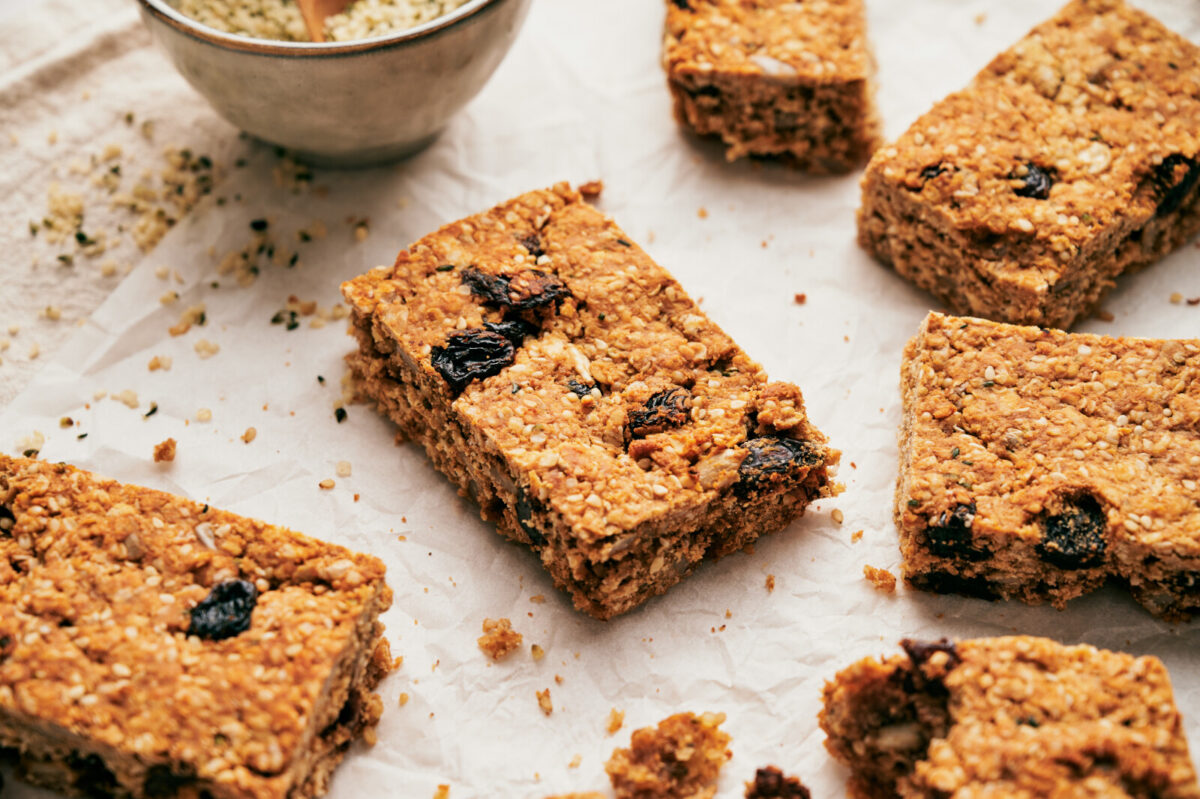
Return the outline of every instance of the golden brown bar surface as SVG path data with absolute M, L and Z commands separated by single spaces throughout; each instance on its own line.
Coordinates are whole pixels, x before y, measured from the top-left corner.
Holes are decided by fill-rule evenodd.
M 904 416 L 895 515 L 900 533 L 904 578 L 917 588 L 1061 605 L 1114 577 L 1128 584 L 1135 598 L 1156 615 L 1183 619 L 1200 610 L 1200 420 L 1200 341 L 1115 338 L 1008 325 L 977 319 L 930 314 L 906 349 L 902 373 Z
M 940 799 L 946 797 L 1018 797 L 1034 799 L 1057 797 L 1157 797 L 1161 799 L 1198 799 L 1200 791 L 1166 669 L 1158 658 L 1133 656 L 1084 645 L 1064 646 L 1048 639 L 1020 636 L 959 641 L 901 642 L 907 654 L 883 659 L 867 658 L 844 669 L 826 686 L 820 721 L 830 754 L 851 768 L 850 794 L 857 799 Z
M 305 799 L 324 793 L 334 769 L 353 740 L 372 737 L 382 706 L 372 689 L 393 666 L 378 616 L 392 601 L 379 560 L 158 491 L 107 480 L 67 465 L 0 456 L 0 746 L 16 754 L 19 777 L 60 792 L 89 797 L 207 796 L 216 799 Z
M 834 493 L 827 469 L 839 457 L 807 418 L 799 388 L 768 378 L 621 229 L 565 185 L 530 193 L 443 228 L 402 251 L 393 267 L 378 268 L 343 285 L 360 349 L 348 359 L 362 392 L 399 426 L 508 538 L 529 545 L 579 609 L 601 619 L 623 613 L 674 585 L 706 557 L 726 555 L 794 520 L 812 500 Z
M 859 241 L 873 255 L 957 312 L 1013 323 L 1067 328 L 1097 306 L 1119 275 L 1151 265 L 1190 239 L 1200 226 L 1200 49 L 1120 0 L 1075 0 L 987 66 L 965 90 L 952 94 L 919 119 L 898 141 L 877 151 L 864 175 Z
M 781 156 L 799 168 L 818 173 L 848 171 L 867 159 L 877 144 L 879 128 L 872 97 L 873 63 L 866 37 L 866 17 L 862 0 L 753 0 L 668 0 L 663 59 L 677 119 L 702 135 L 719 137 L 725 144 L 729 161 L 744 156 Z

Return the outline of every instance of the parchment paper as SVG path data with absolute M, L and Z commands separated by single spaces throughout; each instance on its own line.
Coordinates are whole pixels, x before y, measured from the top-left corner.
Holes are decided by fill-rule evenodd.
M 331 797 L 428 796 L 447 783 L 453 797 L 541 797 L 558 792 L 607 788 L 602 764 L 631 731 L 682 710 L 725 712 L 734 755 L 721 777 L 720 797 L 738 797 L 756 767 L 773 763 L 805 779 L 817 797 L 844 796 L 845 771 L 827 757 L 816 722 L 821 686 L 836 670 L 865 655 L 895 652 L 900 638 L 1028 633 L 1161 656 L 1171 671 L 1192 744 L 1200 746 L 1200 626 L 1170 626 L 1152 618 L 1120 591 L 1108 589 L 1072 603 L 1067 612 L 908 592 L 880 595 L 861 576 L 864 563 L 897 571 L 899 556 L 891 515 L 899 415 L 898 372 L 901 347 L 934 303 L 858 251 L 853 239 L 858 177 L 811 179 L 772 164 L 724 164 L 719 148 L 691 140 L 672 121 L 659 58 L 663 4 L 649 0 L 542 0 L 493 82 L 430 150 L 399 166 L 348 173 L 316 171 L 317 191 L 289 192 L 271 179 L 278 159 L 265 147 L 229 144 L 248 158 L 102 304 L 0 415 L 0 446 L 12 453 L 33 430 L 44 434 L 43 456 L 189 496 L 373 553 L 386 561 L 397 599 L 385 622 L 403 668 L 381 686 L 386 708 L 375 748 L 355 748 L 333 780 Z M 844 494 L 753 549 L 709 565 L 661 599 L 607 624 L 574 613 L 529 552 L 504 542 L 411 445 L 394 445 L 392 427 L 364 406 L 352 406 L 342 425 L 332 416 L 350 340 L 336 321 L 320 329 L 269 324 L 291 295 L 332 307 L 339 282 L 394 257 L 397 250 L 437 226 L 534 187 L 598 178 L 608 184 L 600 204 L 702 303 L 705 310 L 776 377 L 800 384 L 813 419 L 843 451 Z M 877 0 L 870 4 L 871 34 L 880 66 L 879 103 L 891 137 L 1058 6 L 1035 0 Z M 1168 302 L 1172 292 L 1200 296 L 1200 251 L 1190 245 L 1160 265 L 1123 283 L 1107 303 L 1113 322 L 1088 321 L 1079 329 L 1124 335 L 1197 336 L 1200 308 Z M 219 258 L 250 241 L 249 221 L 258 218 L 301 257 L 294 268 L 266 265 L 248 289 L 216 271 Z M 484 617 L 508 616 L 525 636 L 525 650 L 494 666 L 475 645 Z M 1200 8 L 1194 3 L 1143 0 L 1141 6 L 1200 41 Z M 184 307 L 204 302 L 208 322 L 174 338 L 167 332 Z M 174 464 L 152 464 L 151 447 L 171 435 L 180 443 Z M 300 245 L 294 234 L 320 218 L 327 237 Z M 604 730 L 610 707 L 626 712 L 625 728 L 610 738 Z M 142 50 L 136 68 L 169 71 L 166 61 Z M 135 390 L 136 410 L 95 393 Z M 219 344 L 219 354 L 202 360 L 193 349 L 200 338 Z M 346 218 L 369 218 L 369 236 L 358 242 Z M 534 692 L 549 687 L 555 710 L 544 717 Z M 159 264 L 179 270 L 182 284 L 155 277 Z M 171 356 L 170 371 L 148 371 L 152 356 Z M 170 288 L 182 297 L 168 308 L 158 298 Z M 336 463 L 350 462 L 353 476 L 336 477 Z M 548 654 L 536 663 L 527 650 L 535 642 Z M 199 408 L 212 409 L 211 423 L 193 419 Z M 239 437 L 253 425 L 258 437 L 247 445 Z M 136 71 L 106 79 L 140 81 Z M 41 795 L 16 786 L 16 798 Z M 61 430 L 64 415 L 80 424 Z

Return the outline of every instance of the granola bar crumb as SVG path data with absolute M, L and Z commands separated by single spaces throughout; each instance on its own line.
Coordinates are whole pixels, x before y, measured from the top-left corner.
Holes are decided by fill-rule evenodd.
M 550 716 L 553 711 L 553 707 L 550 694 L 550 688 L 542 690 L 536 691 L 536 694 L 539 707 L 545 716 Z
M 844 520 L 844 513 L 839 509 L 834 509 L 831 513 L 831 518 L 834 522 L 838 524 L 842 524 Z
M 773 592 L 775 588 L 776 584 L 776 579 L 774 574 L 768 574 L 765 581 L 765 585 L 768 592 Z
M 606 734 L 611 736 L 620 730 L 623 726 L 625 715 L 625 711 L 619 711 L 614 706 L 610 711 L 607 718 L 606 729 Z
M 408 703 L 410 699 L 410 695 L 406 692 L 402 692 L 399 696 L 399 706 L 402 707 Z
M 881 569 L 870 565 L 865 565 L 863 571 L 865 578 L 872 583 L 876 590 L 887 594 L 891 594 L 895 593 L 896 587 L 896 580 L 895 576 L 885 569 Z
M 241 437 L 241 439 L 244 443 L 248 444 L 255 440 L 257 435 L 256 429 L 252 426 L 247 428 Z
M 794 303 L 798 305 L 803 305 L 806 303 L 807 299 L 806 293 L 796 293 L 794 296 Z
M 642 728 L 633 732 L 629 749 L 617 748 L 605 766 L 617 799 L 670 799 L 674 797 L 687 797 L 691 799 L 710 799 L 714 796 L 720 769 L 731 756 L 728 747 L 731 737 L 718 728 L 725 719 L 724 713 L 706 713 L 701 716 L 688 712 L 670 716 L 655 727 Z
M 583 183 L 577 187 L 582 196 L 588 199 L 594 199 L 602 193 L 604 188 L 604 184 L 602 180 L 594 180 Z
M 746 783 L 745 799 L 810 799 L 811 795 L 809 791 L 798 778 L 785 775 L 781 770 L 774 766 L 768 766 L 757 770 L 753 781 Z
M 346 478 L 351 476 L 352 468 L 350 462 L 343 460 L 336 463 L 336 473 L 338 477 Z
M 568 764 L 568 768 L 572 769 L 577 768 L 581 765 L 582 761 L 582 754 L 576 753 Z
M 545 656 L 545 650 L 539 644 L 533 644 L 531 647 L 531 656 L 534 661 L 541 661 Z
M 336 485 L 335 480 L 327 478 L 320 481 L 318 485 L 323 490 L 329 490 L 333 489 Z
M 544 594 L 538 594 L 530 597 L 530 602 L 536 604 L 542 604 L 546 602 Z
M 439 784 L 433 796 L 433 799 L 449 799 L 450 795 L 450 787 L 446 784 Z
M 123 404 L 130 409 L 136 409 L 139 404 L 138 395 L 130 389 L 126 389 L 111 395 L 113 399 Z
M 176 456 L 177 441 L 172 438 L 168 438 L 154 446 L 153 459 L 155 463 L 164 462 L 173 462 Z
M 478 647 L 495 661 L 501 660 L 520 647 L 523 639 L 522 634 L 513 630 L 511 622 L 507 617 L 496 620 L 488 618 L 482 622 L 482 630 L 484 634 L 477 639 Z
M 212 418 L 212 411 L 207 408 L 202 408 L 196 411 L 195 418 L 197 422 L 209 422 Z
M 219 352 L 220 348 L 218 344 L 207 339 L 199 339 L 194 344 L 194 350 L 201 359 L 207 359 L 213 356 Z
M 168 371 L 170 370 L 173 362 L 171 357 L 167 356 L 156 356 L 152 357 L 148 364 L 148 371 L 154 372 L 159 370 Z
M 851 534 L 851 542 L 856 543 L 862 540 L 864 533 L 864 529 L 860 529 Z

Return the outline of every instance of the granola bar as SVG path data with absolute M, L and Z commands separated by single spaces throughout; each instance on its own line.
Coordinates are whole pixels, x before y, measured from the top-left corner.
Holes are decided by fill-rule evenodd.
M 806 417 L 799 388 L 772 382 L 695 304 L 676 282 L 607 218 L 564 183 L 551 189 L 528 193 L 478 215 L 448 225 L 401 252 L 394 266 L 378 268 L 343 285 L 360 350 L 347 358 L 361 392 L 415 441 L 502 534 L 535 550 L 559 587 L 569 590 L 577 608 L 602 620 L 625 612 L 680 581 L 704 558 L 723 556 L 789 524 L 813 500 L 834 493 L 828 472 L 839 456 Z
M 306 799 L 324 793 L 334 769 L 354 739 L 372 740 L 382 705 L 372 689 L 393 666 L 377 615 L 392 602 L 382 564 L 376 559 L 161 492 L 107 480 L 67 465 L 0 456 L 0 747 L 16 754 L 19 777 L 67 794 L 91 797 L 202 796 Z
M 665 719 L 656 726 L 638 729 L 632 734 L 630 749 L 616 749 L 606 765 L 616 799 L 710 799 L 714 796 L 720 770 L 731 755 L 727 749 L 731 737 L 718 728 L 725 718 L 723 713 L 679 713 Z
M 1035 603 L 1049 600 L 1058 606 L 1114 577 L 1128 584 L 1135 598 L 1154 614 L 1183 619 L 1200 610 L 1200 444 L 1195 432 L 1200 416 L 1200 341 L 1153 340 L 1072 334 L 931 313 L 906 349 L 902 371 L 904 413 L 895 516 L 900 533 L 904 578 L 914 587 Z
M 755 0 L 669 0 L 663 59 L 677 119 L 701 135 L 721 138 L 729 161 L 744 156 L 782 156 L 800 168 L 819 173 L 848 171 L 868 158 L 877 144 L 879 127 L 872 100 L 873 63 L 866 39 L 866 18 L 862 0 Z
M 867 658 L 841 671 L 825 688 L 820 721 L 830 753 L 851 769 L 850 793 L 858 799 L 969 797 L 1157 797 L 1161 799 L 1198 799 L 1200 791 L 1167 672 L 1158 658 L 1133 656 L 1083 645 L 1066 646 L 1038 637 L 1003 637 L 961 641 L 901 642 L 906 654 L 882 659 Z
M 1119 275 L 1151 265 L 1190 239 L 1200 228 L 1200 50 L 1146 14 L 1117 0 L 1075 0 L 987 66 L 967 89 L 951 95 L 918 120 L 895 144 L 879 149 L 867 168 L 859 217 L 859 243 L 880 260 L 957 312 L 1013 323 L 1066 328 L 1096 307 Z

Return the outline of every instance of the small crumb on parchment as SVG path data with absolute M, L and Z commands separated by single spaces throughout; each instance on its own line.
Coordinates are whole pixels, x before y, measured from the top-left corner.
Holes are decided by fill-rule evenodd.
M 831 519 L 837 524 L 842 524 L 844 520 L 844 512 L 840 509 L 833 509 L 831 512 Z
M 539 644 L 533 644 L 531 647 L 531 656 L 534 661 L 541 661 L 545 656 L 545 651 Z
M 625 717 L 624 711 L 619 711 L 614 706 L 610 711 L 607 718 L 606 729 L 606 734 L 611 736 L 620 730 L 623 725 Z
M 251 426 L 247 428 L 241 437 L 241 439 L 244 443 L 248 444 L 255 440 L 257 436 L 256 428 Z
M 154 462 L 173 462 L 176 456 L 177 442 L 172 438 L 168 438 L 154 446 L 153 457 Z
M 767 574 L 765 581 L 765 586 L 768 592 L 773 592 L 775 588 L 776 584 L 776 579 L 774 574 Z
M 319 487 L 323 490 L 329 490 L 333 489 L 336 485 L 335 480 L 327 478 L 319 482 Z
M 544 715 L 549 716 L 553 713 L 553 707 L 549 688 L 535 692 L 536 694 L 539 707 Z
M 864 533 L 864 529 L 860 529 L 851 534 L 851 542 L 856 543 L 862 540 Z
M 450 786 L 446 784 L 439 784 L 433 796 L 433 799 L 449 799 L 450 795 Z
M 872 583 L 875 589 L 883 593 L 890 594 L 895 593 L 896 587 L 896 578 L 888 570 L 879 568 L 869 565 L 865 565 L 863 571 L 865 578 Z
M 507 618 L 494 619 L 486 618 L 482 624 L 482 630 L 484 634 L 477 639 L 478 647 L 494 661 L 501 660 L 520 647 L 523 639 L 522 634 L 512 629 L 511 621 Z

